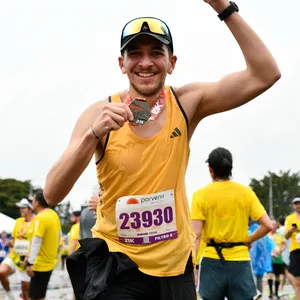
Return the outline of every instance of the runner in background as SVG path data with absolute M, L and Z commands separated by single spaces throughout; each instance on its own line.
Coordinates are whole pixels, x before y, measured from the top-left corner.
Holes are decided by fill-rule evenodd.
M 0 266 L 0 279 L 9 299 L 15 299 L 10 289 L 9 282 L 7 277 L 12 274 L 16 272 L 18 278 L 21 282 L 22 299 L 29 300 L 28 292 L 29 288 L 30 278 L 26 273 L 26 267 L 33 231 L 33 207 L 31 201 L 23 197 L 20 202 L 16 203 L 16 206 L 19 207 L 21 216 L 20 218 L 16 219 L 15 227 L 12 233 L 12 239 L 11 244 L 13 248 L 6 259 L 4 259 Z
M 42 191 L 38 191 L 33 197 L 32 204 L 34 209 L 37 214 L 34 220 L 34 230 L 30 252 L 27 264 L 27 273 L 31 278 L 29 290 L 29 295 L 31 300 L 44 299 L 46 294 L 48 283 L 53 270 L 57 264 L 57 260 L 61 230 L 60 220 L 56 212 L 48 207 L 48 205 L 44 198 Z
M 273 241 L 275 245 L 271 253 L 272 259 L 272 267 L 273 271 L 268 274 L 268 282 L 270 293 L 269 298 L 276 299 L 280 299 L 279 295 L 280 277 L 282 275 L 284 275 L 285 271 L 285 265 L 282 258 L 282 253 L 286 247 L 285 237 L 281 234 L 278 231 L 278 223 L 276 220 L 272 220 L 272 229 L 270 233 L 269 232 L 269 236 Z M 275 292 L 273 288 L 273 287 L 274 279 L 275 279 Z M 275 278 L 274 277 L 275 274 Z
M 4 230 L 1 234 L 0 243 L 0 264 L 7 256 L 9 252 L 9 246 L 10 242 L 5 231 Z
M 254 278 L 255 276 L 257 290 L 259 291 L 260 295 L 263 295 L 263 278 L 265 274 L 272 272 L 272 268 L 271 253 L 275 245 L 273 241 L 267 235 L 262 238 L 252 243 L 249 252 L 251 260 L 252 267 Z M 259 223 L 254 221 L 250 221 L 250 224 L 248 234 L 250 235 L 258 229 Z
M 91 230 L 92 228 L 95 224 L 96 218 L 96 213 L 97 207 L 100 203 L 101 191 L 97 186 L 92 190 L 92 195 L 89 201 L 88 202 L 88 207 L 83 208 L 81 212 L 80 219 L 80 239 L 91 238 L 92 238 L 92 234 Z
M 293 275 L 294 279 L 294 286 L 296 294 L 296 300 L 300 300 L 300 197 L 295 197 L 292 202 L 295 212 L 287 216 L 285 224 L 285 230 L 286 234 L 285 235 L 286 239 L 291 239 L 290 250 L 290 257 L 289 272 Z
M 62 235 L 60 241 L 60 250 L 61 266 L 61 270 L 64 270 L 65 268 L 65 264 L 66 258 L 67 258 L 69 254 L 68 250 L 67 237 L 66 235 Z
M 8 255 L 9 251 L 9 246 L 10 242 L 8 238 L 7 239 L 7 234 L 4 230 L 1 234 L 0 243 L 0 266 L 2 262 Z M 3 287 L 5 286 L 9 286 L 9 281 L 7 277 L 0 277 L 0 280 Z
M 73 225 L 72 226 L 69 233 L 68 249 L 69 255 L 73 253 L 75 251 L 80 247 L 79 241 L 80 237 L 80 218 L 81 212 L 79 211 L 74 211 L 71 216 L 71 221 Z
M 220 147 L 213 150 L 207 160 L 208 168 L 213 182 L 193 193 L 191 216 L 196 235 L 195 246 L 197 252 L 201 238 L 207 243 L 203 252 L 203 256 L 200 267 L 200 295 L 205 300 L 230 299 L 238 299 L 249 300 L 256 296 L 257 292 L 253 277 L 248 248 L 254 242 L 265 236 L 271 229 L 271 222 L 264 208 L 254 192 L 248 187 L 237 183 L 231 180 L 233 164 L 232 155 L 229 150 Z M 254 221 L 258 221 L 260 225 L 254 232 L 248 235 L 248 228 L 249 218 Z
M 289 239 L 287 240 L 286 241 L 286 246 L 282 253 L 282 258 L 285 265 L 285 273 L 282 278 L 280 287 L 280 291 L 283 293 L 286 281 L 286 279 L 287 277 L 289 281 L 292 285 L 294 288 L 294 278 L 292 274 L 288 271 L 288 269 L 290 262 L 290 257 L 289 259 L 290 253 L 290 244 L 291 240 Z M 285 225 L 284 227 L 285 222 L 285 218 L 281 216 L 278 220 L 280 225 L 277 231 L 279 233 L 285 238 Z

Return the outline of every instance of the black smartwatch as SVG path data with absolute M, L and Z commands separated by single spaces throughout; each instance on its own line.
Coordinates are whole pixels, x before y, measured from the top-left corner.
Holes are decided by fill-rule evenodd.
M 230 5 L 224 10 L 219 14 L 218 15 L 219 19 L 222 21 L 224 20 L 233 13 L 239 11 L 239 9 L 236 3 L 235 3 L 231 1 L 229 1 Z

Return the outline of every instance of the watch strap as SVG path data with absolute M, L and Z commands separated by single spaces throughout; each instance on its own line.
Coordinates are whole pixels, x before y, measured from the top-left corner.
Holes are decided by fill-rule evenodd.
M 230 5 L 219 14 L 218 15 L 219 19 L 222 21 L 223 21 L 232 14 L 232 13 L 237 12 L 239 11 L 238 7 L 234 2 L 230 1 Z

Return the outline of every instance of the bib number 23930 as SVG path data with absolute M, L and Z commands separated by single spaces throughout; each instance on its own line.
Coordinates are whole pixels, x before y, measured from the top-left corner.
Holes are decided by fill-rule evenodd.
M 162 241 L 176 238 L 178 237 L 176 223 L 176 216 L 174 198 L 174 190 L 167 190 L 169 191 L 160 192 L 155 194 L 134 196 L 126 196 L 118 199 L 116 206 L 116 215 L 118 235 L 120 242 L 131 244 L 148 244 Z

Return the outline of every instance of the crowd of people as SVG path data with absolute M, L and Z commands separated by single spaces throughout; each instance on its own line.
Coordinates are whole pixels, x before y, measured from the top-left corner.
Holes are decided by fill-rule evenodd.
M 60 220 L 56 211 L 50 208 L 44 198 L 42 190 L 30 197 L 21 199 L 15 206 L 19 208 L 21 217 L 16 219 L 13 231 L 9 237 L 7 233 L 3 231 L 0 240 L 0 280 L 3 288 L 9 300 L 15 299 L 10 287 L 9 276 L 15 273 L 21 284 L 21 292 L 20 297 L 25 300 L 34 299 L 44 299 L 52 272 L 58 265 L 61 260 L 61 269 L 65 270 L 65 262 L 67 257 L 79 248 L 79 240 L 86 237 L 80 231 L 80 219 L 81 211 L 73 211 L 71 215 L 70 221 L 72 225 L 70 231 L 66 234 L 62 233 Z M 96 208 L 97 197 L 93 196 L 89 205 L 90 210 L 94 212 Z M 89 228 L 84 224 L 81 225 L 83 231 L 89 231 L 91 237 L 91 229 L 96 220 L 93 217 L 93 224 L 88 224 Z M 85 207 L 82 212 L 86 211 Z M 86 219 L 83 216 L 82 220 Z
M 172 87 L 165 84 L 166 76 L 173 73 L 177 60 L 174 51 L 173 39 L 168 25 L 160 19 L 149 17 L 135 18 L 124 25 L 121 35 L 119 65 L 122 73 L 128 75 L 129 89 L 114 94 L 93 104 L 82 113 L 75 126 L 67 148 L 48 173 L 43 194 L 37 195 L 26 209 L 20 223 L 22 228 L 13 233 L 14 242 L 13 255 L 1 263 L 0 274 L 3 285 L 7 287 L 7 276 L 15 271 L 22 274 L 22 293 L 25 298 L 28 290 L 30 299 L 43 299 L 48 281 L 54 266 L 59 242 L 59 221 L 56 214 L 46 206 L 59 204 L 69 193 L 91 160 L 95 159 L 100 198 L 96 200 L 96 214 L 90 211 L 74 212 L 72 219 L 73 223 L 66 248 L 66 238 L 62 238 L 63 252 L 76 299 L 115 300 L 123 299 L 138 300 L 191 300 L 200 297 L 204 300 L 241 300 L 260 299 L 262 291 L 262 278 L 267 272 L 271 298 L 279 297 L 279 279 L 283 272 L 295 287 L 296 299 L 300 300 L 300 202 L 298 197 L 293 202 L 296 212 L 286 217 L 285 230 L 277 228 L 277 222 L 271 219 L 255 194 L 250 188 L 232 181 L 233 158 L 229 150 L 220 147 L 213 150 L 206 161 L 213 182 L 194 193 L 191 210 L 186 192 L 185 179 L 190 150 L 190 141 L 199 123 L 208 116 L 236 108 L 252 100 L 273 86 L 281 76 L 277 63 L 264 43 L 240 15 L 238 6 L 233 2 L 226 0 L 205 0 L 228 27 L 239 46 L 244 57 L 246 69 L 232 73 L 215 82 L 193 82 L 180 87 Z M 263 257 L 257 256 L 262 242 L 266 242 L 263 246 L 270 262 L 268 269 L 260 265 Z M 288 269 L 283 262 L 282 254 L 286 246 L 286 240 L 290 240 L 290 259 Z M 196 270 L 196 252 L 201 259 Z M 52 235 L 50 244 L 46 237 L 48 231 Z M 49 247 L 52 256 L 44 255 Z M 32 210 L 38 214 L 33 219 Z

